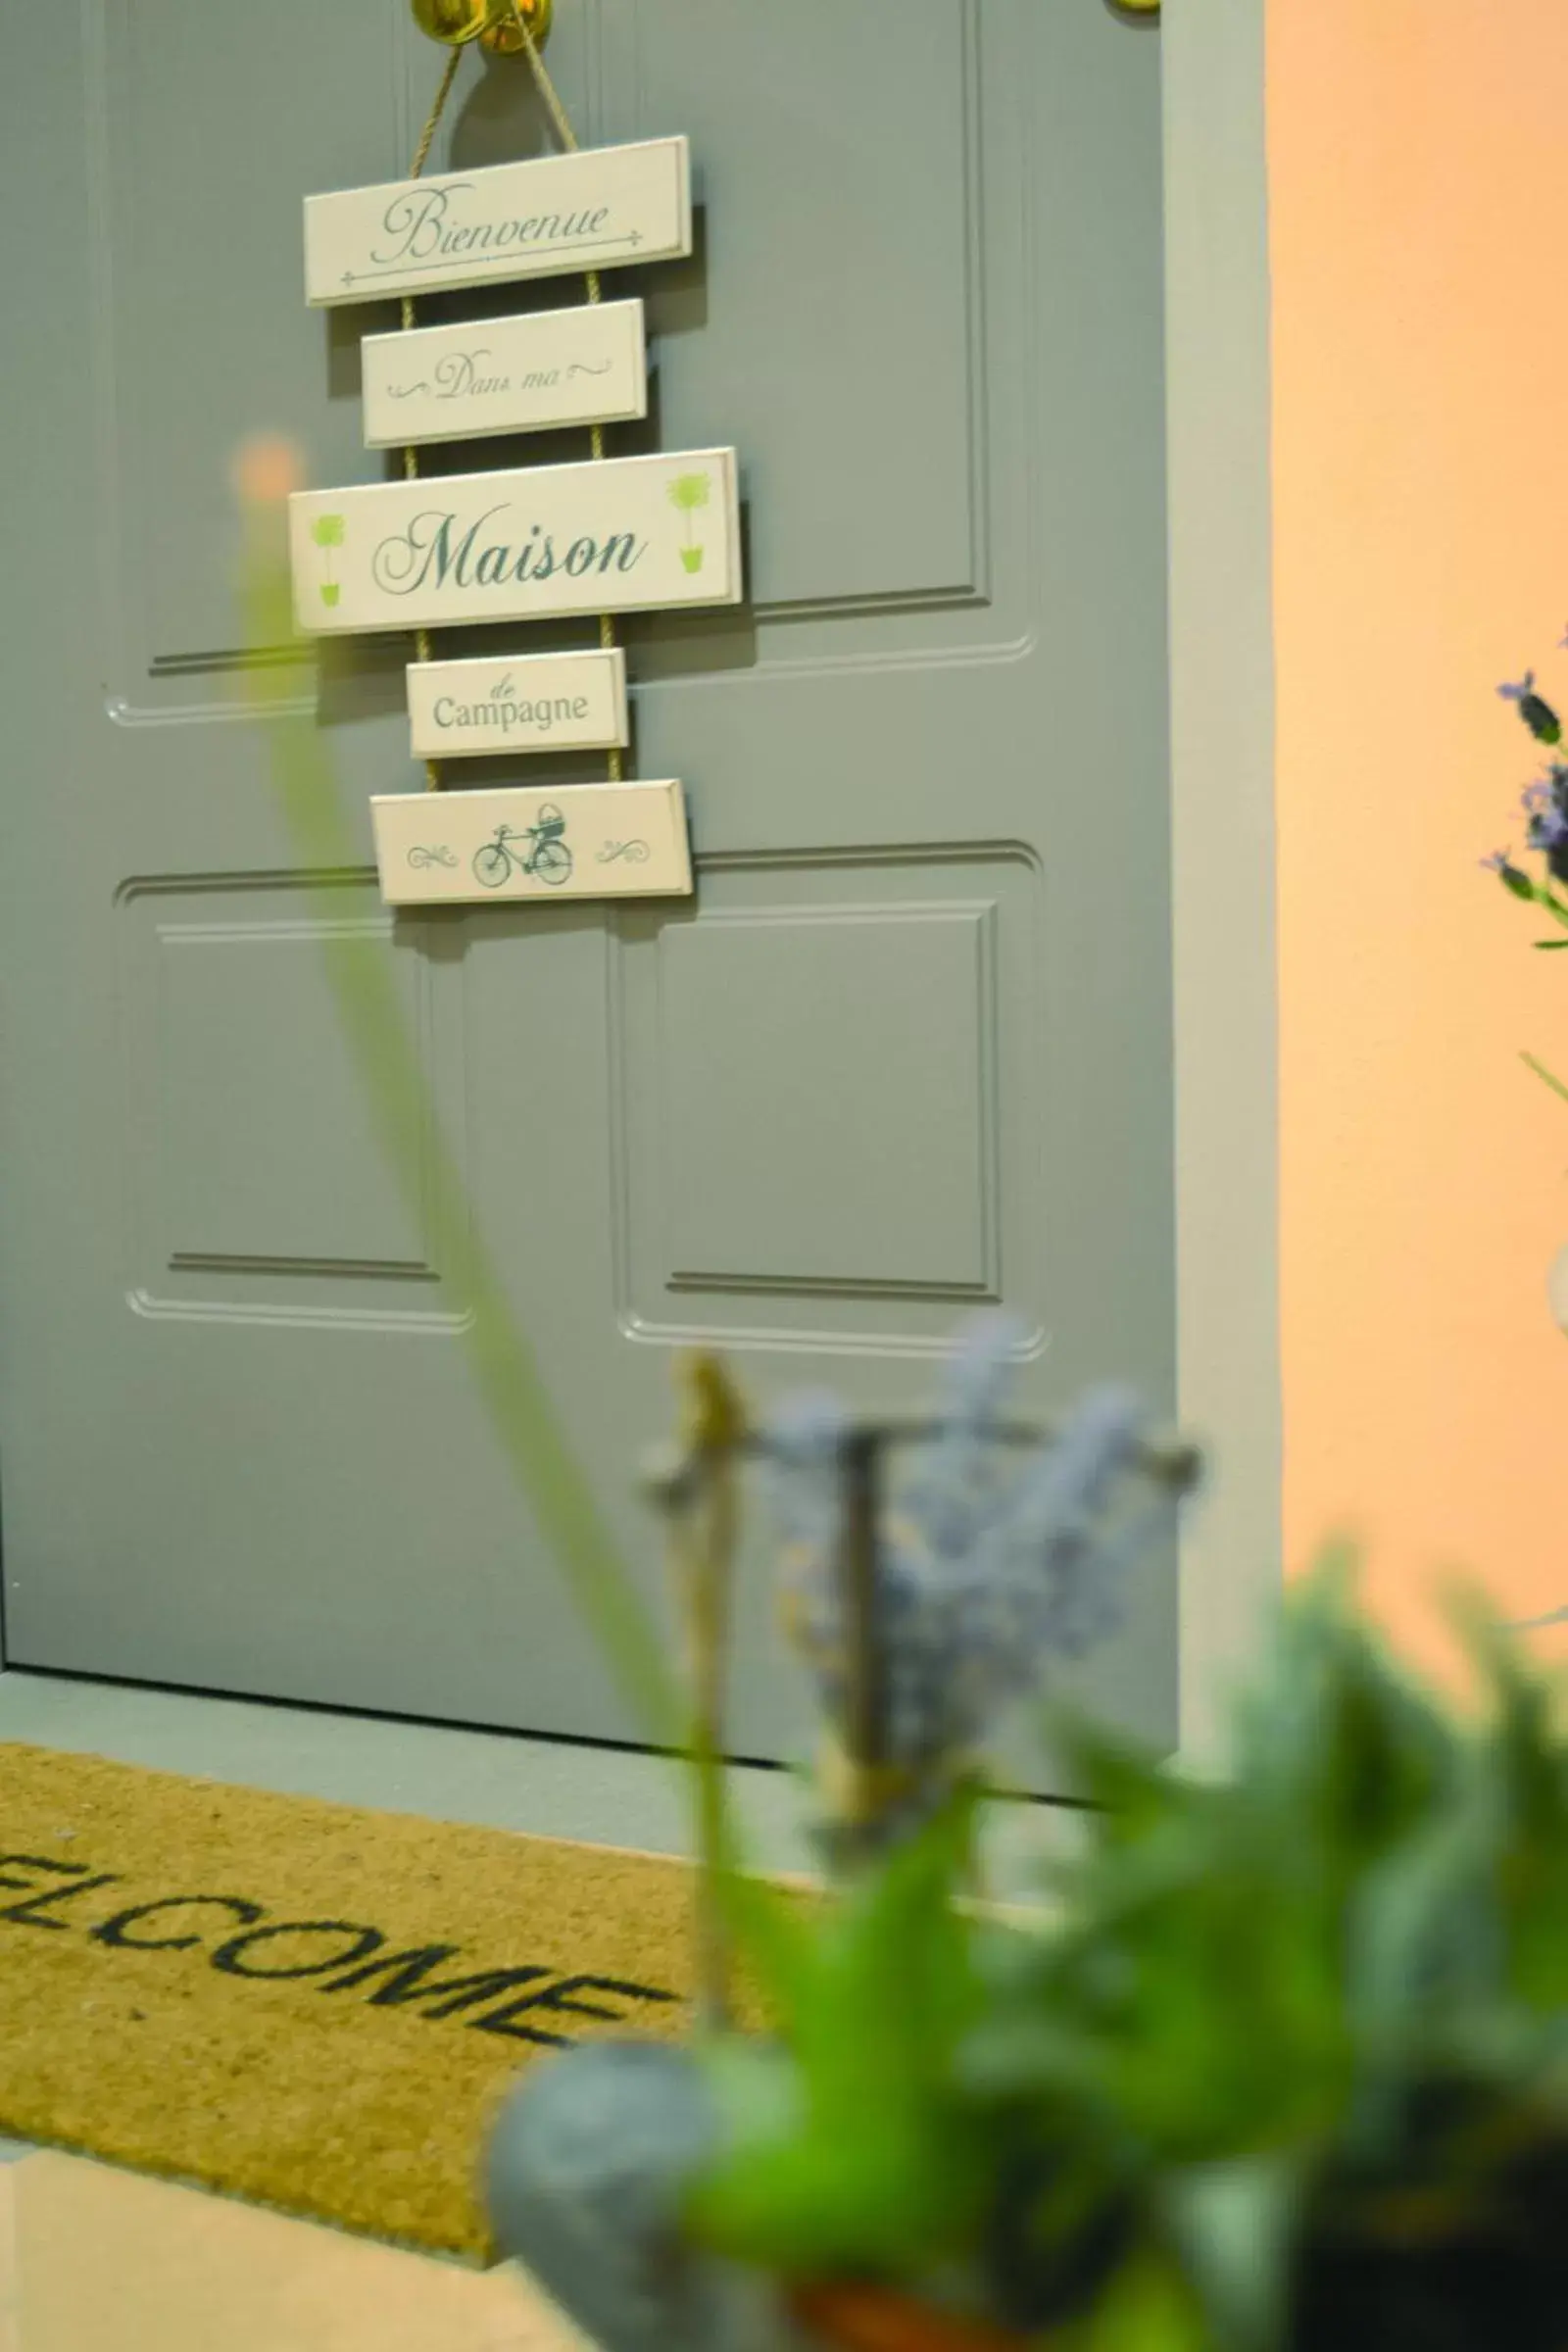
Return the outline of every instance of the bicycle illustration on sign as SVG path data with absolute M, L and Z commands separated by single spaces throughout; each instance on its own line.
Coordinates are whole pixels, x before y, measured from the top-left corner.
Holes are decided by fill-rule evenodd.
M 555 804 L 540 804 L 535 824 L 519 829 L 503 822 L 498 827 L 495 836 L 476 852 L 471 862 L 475 879 L 485 888 L 500 888 L 514 871 L 556 887 L 565 884 L 573 869 L 573 857 L 564 840 L 566 820 Z

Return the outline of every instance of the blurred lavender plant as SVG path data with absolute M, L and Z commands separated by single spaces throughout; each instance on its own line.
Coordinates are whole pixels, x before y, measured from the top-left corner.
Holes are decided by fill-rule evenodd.
M 1499 697 L 1516 705 L 1523 720 L 1537 740 L 1549 745 L 1556 745 L 1562 740 L 1562 724 L 1555 710 L 1536 691 L 1536 673 L 1531 669 L 1518 683 L 1504 682 L 1496 689 Z
M 882 1829 L 889 1834 L 926 1817 L 970 1768 L 1009 1706 L 1038 1687 L 1053 1657 L 1079 1659 L 1123 1622 L 1129 1569 L 1170 1525 L 1174 1501 L 1147 1476 L 1145 1416 L 1131 1393 L 1107 1387 L 1085 1396 L 1054 1437 L 1019 1462 L 996 1437 L 1019 1331 L 1006 1317 L 987 1317 L 971 1327 L 950 1364 L 936 1430 L 906 1481 L 889 1494 L 875 1532 L 874 1582 L 884 1769 L 892 1787 Z M 840 1562 L 845 1531 L 844 1459 L 852 1424 L 838 1398 L 812 1393 L 786 1403 L 771 1423 L 772 1499 L 781 1541 L 781 1599 L 785 1629 L 813 1677 L 834 1750 L 846 1747 L 852 1667 Z
M 1563 724 L 1556 708 L 1538 691 L 1536 673 L 1529 669 L 1519 681 L 1499 684 L 1498 696 L 1514 705 L 1532 739 L 1552 753 L 1543 771 L 1525 789 L 1520 804 L 1526 850 L 1540 858 L 1542 870 L 1538 875 L 1519 862 L 1511 848 L 1493 853 L 1482 863 L 1497 874 L 1509 894 L 1532 906 L 1558 927 L 1556 934 L 1534 943 L 1540 952 L 1560 952 L 1568 948 L 1568 901 L 1562 886 L 1568 886 L 1568 762 L 1556 752 L 1563 739 Z M 1522 1059 L 1554 1092 L 1568 1101 L 1568 1086 L 1536 1056 L 1526 1051 Z

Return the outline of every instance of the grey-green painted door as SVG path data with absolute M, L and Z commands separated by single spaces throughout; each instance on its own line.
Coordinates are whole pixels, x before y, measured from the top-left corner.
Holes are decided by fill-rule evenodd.
M 723 1346 L 755 1395 L 822 1380 L 888 1407 L 922 1396 L 954 1322 L 1004 1296 L 1038 1331 L 1025 1400 L 1041 1404 L 1112 1372 L 1170 1401 L 1173 1311 L 1157 41 L 1090 0 L 559 0 L 551 58 L 587 141 L 689 131 L 703 208 L 697 260 L 645 272 L 656 410 L 617 449 L 735 442 L 743 456 L 752 600 L 742 612 L 630 624 L 639 771 L 687 781 L 701 879 L 692 906 L 499 909 L 393 925 L 363 874 L 362 950 L 392 961 L 478 1210 L 580 1455 L 650 1585 L 660 1564 L 629 1476 L 639 1446 L 667 1424 L 670 1353 L 692 1340 Z M 628 1733 L 469 1391 L 452 1298 L 385 1169 L 322 983 L 318 878 L 295 870 L 236 665 L 226 466 L 242 432 L 277 426 L 303 439 L 318 482 L 376 477 L 359 435 L 357 339 L 387 313 L 308 315 L 301 300 L 300 195 L 401 174 L 441 63 L 393 0 L 200 9 L 193 0 L 86 0 L 74 11 L 23 10 L 5 34 L 0 257 L 5 309 L 4 874 L 3 1521 L 12 1662 L 603 1737 Z M 398 642 L 362 641 L 297 672 L 339 755 L 368 865 L 368 795 L 412 787 Z M 1174 1568 L 1150 1569 L 1126 1640 L 1094 1670 L 1098 1693 L 1159 1734 L 1174 1724 Z M 483 164 L 541 144 L 521 68 L 466 59 L 437 157 Z M 751 1593 L 739 1650 L 736 1745 L 767 1753 L 788 1736 L 795 1700 Z M 471 634 L 452 651 L 576 642 L 544 629 Z M 485 447 L 497 464 L 574 455 L 564 436 Z M 556 303 L 562 285 L 486 301 Z

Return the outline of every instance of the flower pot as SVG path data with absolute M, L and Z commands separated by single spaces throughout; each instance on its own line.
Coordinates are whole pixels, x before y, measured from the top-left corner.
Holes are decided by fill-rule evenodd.
M 797 2288 L 790 2297 L 791 2314 L 818 2343 L 831 2352 L 1027 2352 L 1025 2339 L 988 2324 L 927 2306 L 893 2291 L 869 2284 L 843 2282 Z
M 704 559 L 704 550 L 700 547 L 679 549 L 681 563 L 688 573 L 695 573 L 701 569 Z

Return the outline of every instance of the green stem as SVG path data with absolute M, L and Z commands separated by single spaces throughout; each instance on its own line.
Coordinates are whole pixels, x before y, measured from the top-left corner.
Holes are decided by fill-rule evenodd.
M 1558 1078 L 1536 1057 L 1528 1052 L 1523 1052 L 1520 1056 L 1526 1064 L 1544 1084 L 1565 1101 L 1568 1101 L 1568 1085 Z
M 606 1526 L 588 1479 L 575 1456 L 533 1352 L 510 1309 L 452 1155 L 439 1136 L 416 1049 L 403 1014 L 389 957 L 367 955 L 350 927 L 363 917 L 363 851 L 345 821 L 330 755 L 316 722 L 288 706 L 297 689 L 286 665 L 256 663 L 251 671 L 260 702 L 269 707 L 268 736 L 278 792 L 298 865 L 322 878 L 322 951 L 330 987 L 391 1166 L 402 1185 L 423 1195 L 421 1174 L 433 1135 L 434 1257 L 468 1307 L 463 1333 L 481 1397 L 547 1547 L 563 1568 L 623 1700 L 646 1738 L 661 1746 L 681 1746 L 687 1715 L 651 1612 Z M 290 642 L 293 632 L 287 564 L 257 521 L 245 576 L 249 643 L 264 646 Z

